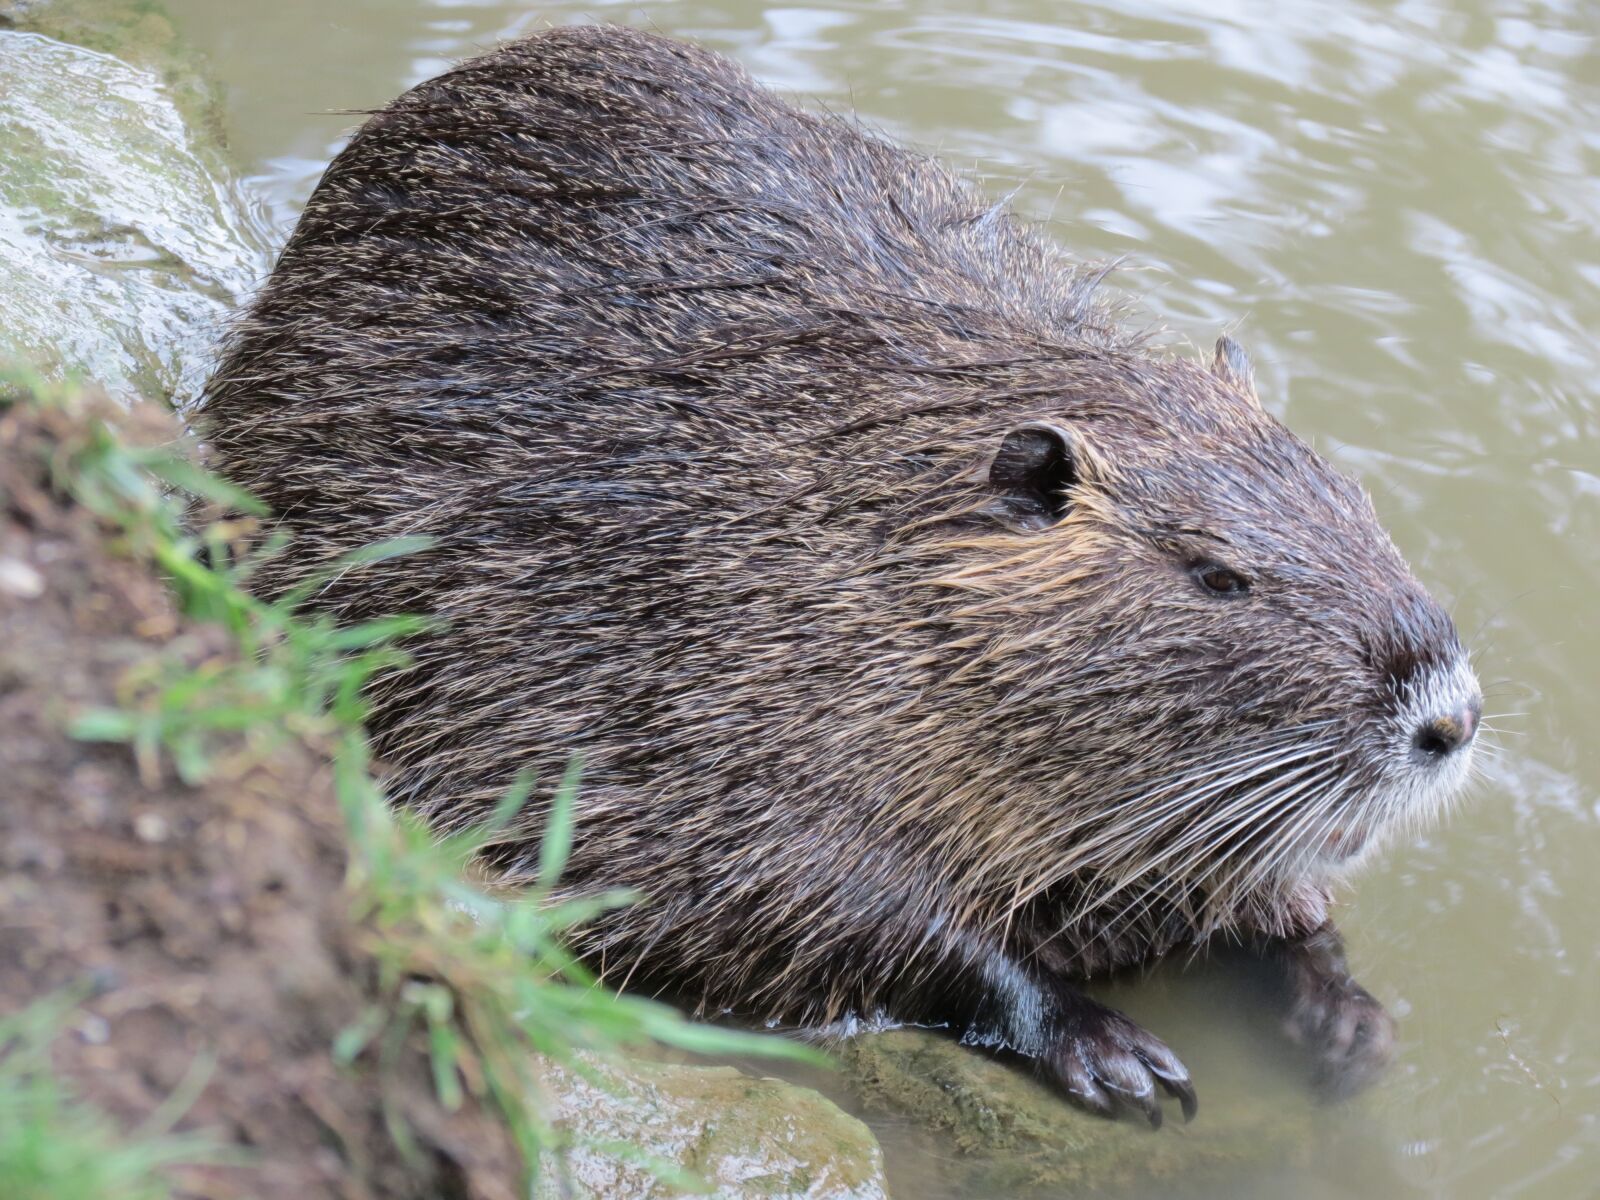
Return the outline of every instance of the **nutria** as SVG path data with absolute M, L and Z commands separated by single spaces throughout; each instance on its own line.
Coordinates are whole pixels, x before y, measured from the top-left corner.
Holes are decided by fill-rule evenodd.
M 426 610 L 448 625 L 415 647 L 415 665 L 373 688 L 372 729 L 397 797 L 447 828 L 482 819 L 525 767 L 544 787 L 494 859 L 511 880 L 533 875 L 540 812 L 570 755 L 581 755 L 583 783 L 567 889 L 632 888 L 649 899 L 596 921 L 579 947 L 617 985 L 669 990 L 698 1009 L 818 1025 L 866 1012 L 949 1026 L 971 1042 L 1010 1047 L 1086 1107 L 1161 1117 L 1159 1087 L 1194 1109 L 1187 1071 L 1158 1039 L 1077 991 L 1074 983 L 1220 934 L 1272 947 L 1296 982 L 1295 1027 L 1337 1078 L 1361 1077 L 1388 1052 L 1388 1017 L 1348 976 L 1326 917 L 1327 886 L 1387 833 L 1440 809 L 1467 775 L 1480 693 L 1449 618 L 1413 578 L 1359 489 L 1261 408 L 1246 357 L 1226 338 L 1209 364 L 1154 353 L 1097 295 L 1097 279 L 943 168 L 834 117 L 797 112 L 714 53 L 620 28 L 555 29 L 462 64 L 374 113 L 330 167 L 211 383 L 204 421 L 221 469 L 270 503 L 294 532 L 294 550 L 260 577 L 271 591 L 356 548 L 402 534 L 434 539 L 423 555 L 336 574 L 315 601 L 350 618 Z

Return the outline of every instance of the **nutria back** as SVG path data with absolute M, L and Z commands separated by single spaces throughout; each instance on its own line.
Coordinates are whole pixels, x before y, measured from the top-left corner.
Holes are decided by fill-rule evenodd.
M 295 547 L 261 581 L 272 591 L 358 547 L 402 534 L 432 537 L 426 554 L 338 574 L 314 599 L 351 617 L 425 610 L 448 623 L 373 693 L 373 730 L 399 799 L 448 827 L 482 818 L 522 768 L 538 773 L 540 797 L 497 853 L 512 877 L 531 874 L 540 812 L 570 755 L 584 764 L 570 889 L 636 888 L 650 901 L 597 922 L 582 947 L 616 983 L 671 987 L 704 1007 L 815 1022 L 867 1011 L 955 1022 L 971 1035 L 1049 1058 L 1077 1010 L 1064 983 L 1224 930 L 1293 937 L 1323 922 L 1326 884 L 1387 832 L 1444 804 L 1466 775 L 1478 690 L 1449 619 L 1413 579 L 1362 494 L 1259 406 L 1245 357 L 1225 339 L 1210 365 L 1152 354 L 1095 294 L 1097 278 L 948 171 L 837 118 L 796 111 L 715 54 L 630 30 L 556 29 L 461 65 L 374 114 L 331 166 L 211 383 L 205 421 L 222 469 L 282 513 Z M 1135 1055 L 1166 1086 L 1183 1070 Z M 1094 1089 L 1056 1072 L 1082 1100 Z

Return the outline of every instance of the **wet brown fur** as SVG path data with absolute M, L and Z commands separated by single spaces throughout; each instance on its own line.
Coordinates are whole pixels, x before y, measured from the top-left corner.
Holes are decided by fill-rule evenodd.
M 1323 919 L 1313 804 L 1379 825 L 1387 727 L 1411 675 L 1458 652 L 1449 622 L 1412 578 L 1359 491 L 1259 406 L 1243 359 L 1225 346 L 1214 365 L 1152 354 L 1095 296 L 1096 278 L 950 173 L 838 118 L 800 113 L 706 51 L 620 29 L 568 28 L 507 46 L 418 87 L 372 117 L 331 167 L 211 384 L 205 421 L 221 467 L 283 514 L 295 551 L 262 580 L 269 590 L 352 549 L 402 534 L 435 538 L 427 554 L 340 575 L 315 600 L 356 618 L 406 610 L 439 613 L 449 628 L 415 647 L 416 665 L 375 691 L 373 728 L 398 798 L 448 827 L 481 819 L 523 767 L 547 786 L 499 861 L 516 878 L 531 872 L 539 813 L 570 754 L 582 753 L 583 778 L 569 888 L 634 887 L 649 901 L 601 920 L 583 946 L 615 981 L 671 987 L 705 1006 L 814 1022 L 880 1007 L 938 1016 L 917 994 L 986 955 L 1078 979 L 1220 930 L 1305 931 Z M 1036 528 L 990 475 L 1004 438 L 1033 421 L 1061 430 L 1076 472 L 1060 519 Z M 1197 782 L 1254 748 L 1264 756 L 1320 746 L 1299 800 L 1230 824 Z M 1194 569 L 1213 561 L 1250 578 L 1247 597 L 1208 595 Z

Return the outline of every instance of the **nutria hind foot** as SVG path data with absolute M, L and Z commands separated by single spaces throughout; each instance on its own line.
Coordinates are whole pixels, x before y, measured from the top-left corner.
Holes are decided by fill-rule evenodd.
M 1282 973 L 1285 1033 L 1310 1060 L 1312 1086 L 1319 1096 L 1330 1103 L 1345 1099 L 1373 1085 L 1393 1060 L 1397 1038 L 1397 1024 L 1381 1003 L 1351 977 L 1341 938 L 1331 925 L 1325 925 L 1309 935 L 1275 944 L 1270 955 Z
M 1036 1060 L 1039 1073 L 1080 1107 L 1101 1116 L 1116 1117 L 1128 1112 L 1143 1116 L 1154 1130 L 1163 1125 L 1162 1093 L 1179 1101 L 1185 1123 L 1194 1119 L 1198 1101 L 1187 1068 L 1161 1040 L 1124 1015 L 1073 991 L 1061 996 L 1061 1010 L 1052 1037 Z

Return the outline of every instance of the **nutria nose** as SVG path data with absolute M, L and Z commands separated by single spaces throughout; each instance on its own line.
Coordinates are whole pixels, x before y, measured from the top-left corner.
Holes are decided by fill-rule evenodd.
M 1413 740 L 1414 749 L 1423 758 L 1430 761 L 1443 760 L 1472 741 L 1481 716 L 1481 700 L 1475 697 L 1453 712 L 1437 715 L 1423 722 L 1418 728 Z

